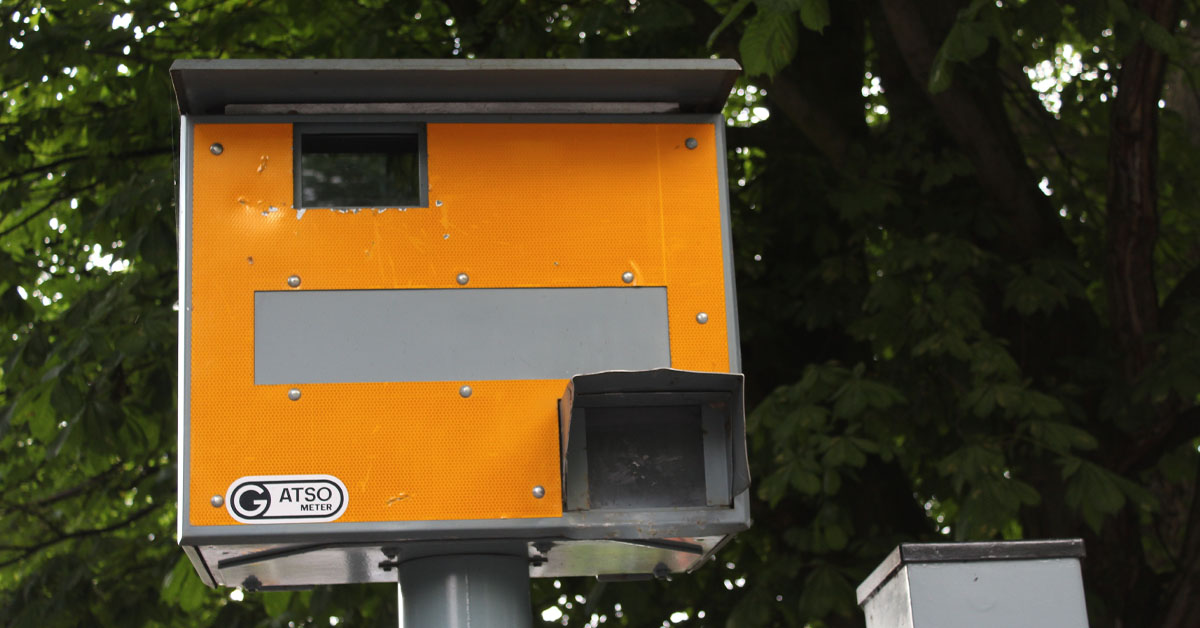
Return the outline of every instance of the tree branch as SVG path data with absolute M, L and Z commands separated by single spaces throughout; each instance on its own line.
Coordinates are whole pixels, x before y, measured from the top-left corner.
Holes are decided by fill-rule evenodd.
M 48 517 L 35 509 L 25 505 L 19 504 L 3 504 L 3 508 L 19 511 L 42 522 L 52 533 L 60 535 L 64 534 L 64 530 Z
M 787 140 L 775 132 L 760 125 L 752 126 L 738 126 L 726 127 L 725 131 L 726 137 L 726 144 L 729 148 L 740 147 L 755 147 L 768 148 L 774 146 L 784 145 Z
M 1124 455 L 1114 468 L 1123 475 L 1131 475 L 1151 467 L 1169 450 L 1200 437 L 1200 406 L 1194 406 L 1186 411 L 1173 414 L 1159 421 L 1151 428 L 1144 431 L 1140 438 L 1125 444 L 1121 448 Z
M 92 189 L 100 185 L 101 181 L 97 180 L 87 185 L 62 192 L 53 198 L 41 207 L 28 214 L 16 223 L 10 227 L 0 231 L 0 238 L 2 238 L 26 225 L 35 218 L 43 214 L 56 205 L 79 193 Z
M 846 159 L 851 142 L 848 136 L 836 121 L 810 99 L 795 82 L 780 74 L 768 83 L 768 97 L 804 135 L 830 162 L 838 170 L 844 170 L 848 165 Z
M 1170 587 L 1171 593 L 1167 598 L 1171 600 L 1162 624 L 1163 628 L 1182 628 L 1193 626 L 1200 608 L 1200 465 L 1198 465 L 1193 484 L 1193 494 L 1179 563 L 1182 567 L 1182 571 L 1174 580 Z
M 1 183 L 33 174 L 42 173 L 60 166 L 75 162 L 98 158 L 90 154 L 79 154 L 60 158 L 50 162 L 18 171 L 6 173 L 0 178 Z M 171 147 L 153 147 L 128 152 L 99 156 L 100 159 L 127 159 L 164 154 L 172 151 Z
M 123 466 L 124 462 L 117 462 L 107 469 L 83 482 L 79 484 L 34 502 L 29 505 L 38 507 L 48 505 L 74 496 L 79 494 L 116 473 Z
M 1010 225 L 1008 241 L 1004 243 L 1010 258 L 1024 260 L 1035 251 L 1050 249 L 1072 250 L 1058 223 L 1052 220 L 1053 210 L 1036 188 L 1034 176 L 1025 161 L 1023 153 L 1002 109 L 988 110 L 984 103 L 988 100 L 957 82 L 941 92 L 928 97 L 953 138 L 969 157 L 975 169 L 975 174 L 985 191 L 996 200 L 999 210 L 1008 216 Z M 914 79 L 922 85 L 927 84 L 936 54 L 937 41 L 924 23 L 921 10 L 914 0 L 881 0 L 883 11 L 894 40 Z
M 3 551 L 16 551 L 21 552 L 19 556 L 0 562 L 0 569 L 22 561 L 40 551 L 69 540 L 83 538 L 105 534 L 129 525 L 141 519 L 162 506 L 162 504 L 153 504 L 142 509 L 125 519 L 114 524 L 100 528 L 82 530 L 69 533 L 33 545 L 21 546 L 2 546 Z
M 1098 208 L 1082 191 L 1089 184 L 1079 173 L 1071 157 L 1056 136 L 1055 121 L 1043 107 L 1029 83 L 1024 77 L 1014 78 L 1009 73 L 1001 71 L 1000 76 L 1016 110 L 1038 128 L 1033 132 L 1046 140 L 1074 187 L 1081 191 L 1080 197 L 1084 199 L 1089 210 L 1096 212 Z
M 846 166 L 846 158 L 851 141 L 849 135 L 828 112 L 817 106 L 796 81 L 783 74 L 778 74 L 770 80 L 762 76 L 756 83 L 768 90 L 768 98 L 839 171 Z M 684 0 L 696 21 L 697 28 L 704 33 L 709 33 L 716 29 L 723 17 L 710 5 L 702 0 Z M 713 46 L 724 57 L 740 60 L 737 32 L 731 27 L 721 32 Z

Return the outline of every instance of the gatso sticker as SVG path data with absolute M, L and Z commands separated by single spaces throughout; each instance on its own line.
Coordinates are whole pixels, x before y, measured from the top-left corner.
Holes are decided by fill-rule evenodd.
M 232 483 L 227 491 L 225 502 L 229 513 L 238 522 L 250 524 L 285 523 L 310 523 L 334 521 L 344 513 L 347 505 L 347 492 L 343 483 L 335 477 L 324 475 L 280 475 L 276 476 L 251 476 L 241 478 Z

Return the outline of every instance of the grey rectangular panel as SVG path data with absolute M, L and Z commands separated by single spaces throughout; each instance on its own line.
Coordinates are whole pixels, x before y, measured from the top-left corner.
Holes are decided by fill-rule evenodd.
M 564 379 L 576 374 L 615 369 L 649 369 L 670 366 L 666 295 L 665 287 L 628 287 L 620 288 L 565 288 L 313 291 L 255 292 L 255 384 L 278 384 L 536 379 Z
M 915 628 L 1009 628 L 1013 627 L 1048 628 L 1088 628 L 1088 623 L 1080 564 L 1078 558 L 1040 560 L 1002 560 L 956 563 L 926 563 L 907 565 L 911 617 Z

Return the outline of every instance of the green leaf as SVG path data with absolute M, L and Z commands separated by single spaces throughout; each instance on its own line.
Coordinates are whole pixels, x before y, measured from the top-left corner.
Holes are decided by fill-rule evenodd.
M 830 24 L 831 20 L 830 9 L 828 0 L 801 0 L 800 15 L 801 21 L 805 27 L 813 31 L 822 32 Z
M 1065 498 L 1067 505 L 1081 513 L 1085 521 L 1094 531 L 1099 532 L 1105 518 L 1121 509 L 1125 503 L 1125 494 L 1115 474 L 1091 462 L 1081 461 L 1076 471 L 1068 477 Z
M 938 464 L 938 471 L 942 476 L 964 479 L 997 474 L 1003 469 L 1005 462 L 1004 457 L 995 447 L 977 444 L 970 444 L 959 448 L 942 459 Z
M 798 603 L 800 613 L 807 617 L 822 617 L 836 610 L 845 609 L 854 598 L 853 588 L 847 578 L 831 565 L 818 565 L 806 578 L 801 588 L 800 599 Z
M 1041 497 L 1038 491 L 1030 485 L 1024 482 L 1015 479 L 1005 482 L 1008 488 L 1015 493 L 1017 499 L 1021 504 L 1030 505 L 1036 505 L 1041 502 Z
M 1019 374 L 1020 369 L 1011 355 L 1001 343 L 993 341 L 981 341 L 971 347 L 970 357 L 972 373 L 982 376 L 993 376 L 997 375 L 1013 377 Z
M 72 364 L 69 362 L 61 362 L 46 371 L 42 377 L 41 382 L 44 383 L 49 382 L 57 378 L 61 372 Z
M 1066 307 L 1066 294 L 1056 287 L 1040 278 L 1032 275 L 1021 274 L 1010 281 L 1005 290 L 1004 307 L 1015 309 L 1021 314 L 1028 316 L 1041 311 L 1048 313 L 1059 307 Z
M 64 428 L 60 429 L 57 435 L 46 449 L 46 458 L 49 459 L 57 456 L 70 437 L 79 418 L 82 413 L 81 411 L 71 419 Z
M 785 466 L 784 468 L 778 469 L 766 477 L 758 486 L 758 494 L 759 498 L 765 501 L 773 508 L 777 505 L 787 493 L 790 480 L 790 467 Z
M 182 554 L 164 581 L 162 597 L 165 601 L 177 603 L 183 611 L 190 613 L 196 611 L 202 605 L 207 593 L 207 589 L 196 574 L 190 560 Z
M 982 54 L 987 50 L 989 43 L 989 29 L 985 24 L 975 21 L 958 21 L 951 29 L 939 52 L 945 55 L 948 60 L 955 62 L 968 62 Z
M 797 51 L 798 43 L 798 34 L 794 15 L 789 12 L 760 11 L 748 22 L 739 47 L 744 68 L 747 75 L 752 76 L 762 75 L 773 76 L 789 64 Z
M 833 469 L 828 469 L 824 472 L 822 489 L 826 495 L 834 495 L 838 493 L 842 485 L 842 481 L 840 473 Z
M 767 598 L 765 594 L 766 590 L 760 587 L 755 587 L 748 594 L 741 597 L 734 606 L 725 623 L 725 628 L 746 628 L 769 625 L 771 618 L 771 604 L 774 598 Z
M 883 409 L 902 403 L 905 399 L 899 391 L 889 385 L 876 381 L 855 376 L 848 379 L 834 395 L 834 416 L 841 418 L 849 418 L 858 417 L 866 408 Z
M 889 207 L 898 205 L 903 201 L 893 186 L 876 183 L 860 183 L 855 185 L 840 188 L 828 195 L 829 202 L 841 211 L 841 217 L 849 222 L 855 222 L 864 218 L 868 219 L 884 215 Z
M 57 418 L 58 416 L 48 404 L 42 403 L 38 403 L 31 413 L 28 418 L 28 423 L 31 434 L 36 440 L 47 444 L 51 442 L 57 434 Z
M 791 484 L 798 492 L 808 495 L 814 495 L 820 492 L 822 487 L 821 479 L 816 474 L 809 470 L 797 467 L 792 473 L 790 479 Z
M 786 12 L 792 12 L 799 11 L 802 5 L 805 0 L 755 0 L 755 4 L 759 10 L 777 12 L 781 13 Z
M 1112 14 L 1114 21 L 1118 23 L 1128 21 L 1132 16 L 1131 12 L 1125 0 L 1108 0 L 1108 9 Z
M 59 378 L 54 384 L 51 394 L 51 406 L 58 415 L 62 417 L 75 415 L 83 403 L 84 398 L 82 393 L 76 385 L 67 378 Z
M 822 460 L 823 465 L 829 467 L 836 467 L 846 465 L 854 467 L 863 467 L 866 463 L 867 459 L 864 453 L 854 443 L 852 439 L 844 437 L 833 438 Z
M 849 538 L 845 530 L 841 527 L 837 525 L 829 525 L 824 527 L 823 532 L 825 542 L 831 550 L 839 551 L 845 548 L 848 543 Z
M 1071 449 L 1090 450 L 1095 449 L 1098 445 L 1096 439 L 1089 433 L 1081 428 L 1064 423 L 1051 421 L 1031 421 L 1028 425 L 1031 437 L 1053 450 L 1064 451 Z
M 1147 17 L 1141 21 L 1140 26 L 1141 32 L 1145 41 L 1149 46 L 1162 53 L 1172 57 L 1177 57 L 1180 53 L 1179 41 L 1165 28 L 1153 20 Z
M 749 5 L 751 0 L 739 0 L 725 15 L 721 22 L 717 26 L 710 34 L 706 42 L 706 48 L 711 49 L 717 37 L 727 28 L 733 23 L 736 18 L 742 14 Z
M 294 592 L 290 591 L 270 591 L 260 593 L 266 613 L 271 617 L 277 618 L 283 615 L 289 609 Z
M 986 51 L 989 44 L 990 27 L 980 22 L 971 20 L 961 20 L 956 22 L 950 30 L 935 56 L 931 69 L 928 87 L 929 91 L 934 94 L 942 92 L 950 86 L 953 78 L 953 64 L 971 61 Z
M 1002 383 L 996 384 L 993 388 L 996 404 L 1003 408 L 1015 408 L 1020 402 L 1024 391 L 1019 384 Z
M 798 406 L 793 412 L 793 415 L 797 421 L 798 427 L 805 431 L 813 431 L 818 430 L 824 427 L 828 414 L 828 410 L 824 407 L 809 403 Z

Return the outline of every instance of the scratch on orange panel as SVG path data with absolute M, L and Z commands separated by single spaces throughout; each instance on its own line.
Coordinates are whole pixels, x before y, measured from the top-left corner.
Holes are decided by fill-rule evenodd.
M 635 286 L 640 283 L 640 279 L 642 278 L 642 274 L 639 265 L 633 259 L 629 260 L 629 265 L 633 272 L 634 278 L 633 282 Z
M 662 282 L 670 284 L 670 268 L 667 263 L 667 248 L 663 194 L 661 148 L 661 129 L 660 125 L 655 125 L 655 142 L 653 148 L 656 161 L 656 171 L 658 206 L 658 215 L 660 224 L 659 239 L 659 246 L 661 258 L 661 266 L 663 274 Z
M 397 268 L 394 257 L 393 251 L 393 247 L 387 246 L 385 242 L 383 246 L 379 246 L 384 237 L 380 229 L 380 224 L 383 219 L 381 214 L 376 214 L 374 218 L 374 229 L 373 248 L 380 248 L 384 251 L 386 261 L 391 274 L 387 277 L 382 278 L 385 284 L 397 277 Z

